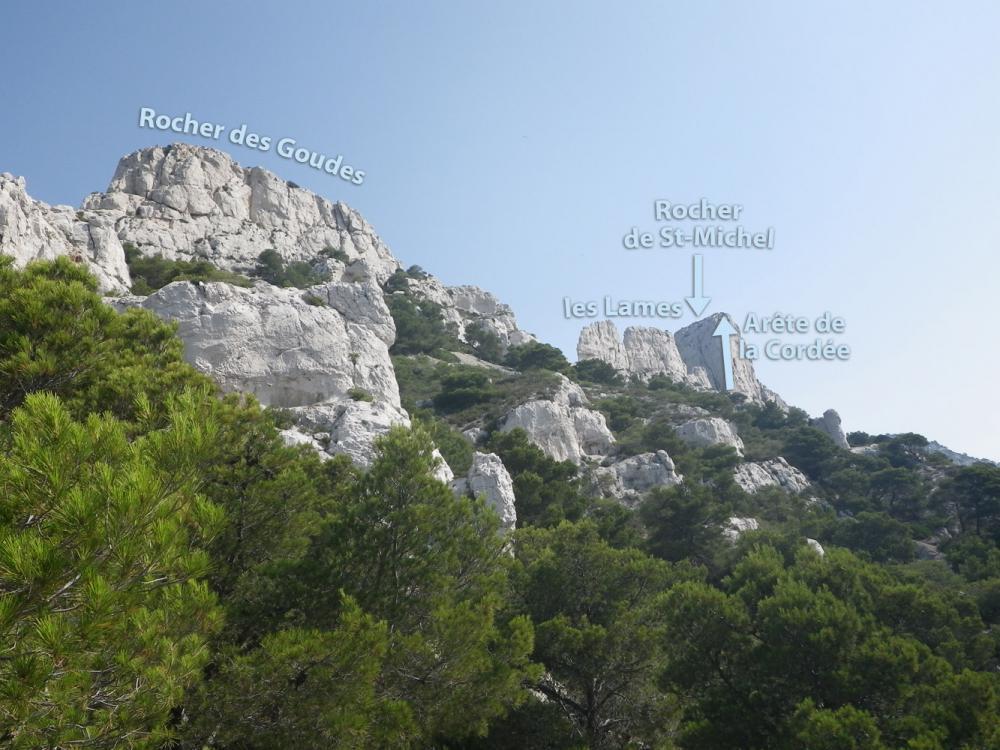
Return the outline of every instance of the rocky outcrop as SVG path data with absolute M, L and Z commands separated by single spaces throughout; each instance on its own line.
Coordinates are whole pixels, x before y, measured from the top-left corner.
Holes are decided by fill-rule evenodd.
M 750 517 L 730 517 L 727 521 L 722 530 L 723 535 L 731 542 L 737 541 L 743 534 L 759 529 L 759 523 L 757 519 Z
M 595 468 L 593 472 L 597 487 L 602 493 L 623 501 L 636 501 L 643 494 L 658 486 L 667 487 L 677 485 L 683 481 L 683 477 L 676 473 L 674 462 L 664 450 L 629 457 L 609 465 Z
M 657 328 L 631 327 L 626 329 L 622 340 L 618 339 L 617 329 L 612 321 L 601 321 L 590 324 L 581 331 L 577 347 L 578 359 L 598 359 L 606 362 L 624 374 L 648 381 L 653 375 L 664 375 L 675 381 L 700 389 L 725 390 L 721 340 L 712 334 L 724 316 L 732 323 L 728 316 L 718 313 L 681 329 L 674 334 Z M 784 408 L 784 402 L 773 392 L 758 382 L 751 361 L 739 357 L 739 336 L 729 338 L 733 356 L 733 392 L 742 393 L 750 402 L 761 403 L 772 400 Z
M 116 234 L 113 220 L 101 218 L 90 221 L 82 220 L 76 211 L 68 206 L 52 206 L 33 199 L 26 193 L 24 180 L 3 172 L 0 176 L 0 254 L 12 256 L 17 266 L 22 266 L 33 260 L 51 260 L 65 255 L 77 262 L 85 263 L 97 279 L 102 292 L 126 292 L 131 283 L 122 245 Z
M 997 462 L 986 459 L 979 458 L 963 453 L 952 450 L 936 441 L 930 441 L 923 449 L 927 454 L 937 454 L 942 456 L 952 463 L 959 466 L 970 466 L 979 463 L 983 463 L 993 465 L 998 465 Z
M 460 340 L 465 341 L 467 326 L 479 326 L 497 336 L 503 349 L 535 341 L 535 337 L 519 329 L 513 311 L 492 294 L 477 287 L 468 285 L 448 287 L 432 276 L 427 275 L 421 278 L 407 278 L 407 291 L 419 299 L 425 299 L 440 306 L 445 324 L 452 329 Z
M 298 431 L 315 441 L 323 452 L 329 455 L 343 454 L 359 466 L 366 467 L 370 465 L 374 455 L 374 444 L 377 438 L 387 433 L 395 425 L 410 427 L 410 422 L 405 412 L 386 403 L 346 400 L 341 400 L 296 407 L 290 410 L 295 417 Z
M 305 445 L 313 449 L 325 460 L 335 455 L 345 455 L 360 467 L 366 468 L 371 465 L 376 453 L 376 441 L 394 426 L 410 427 L 411 423 L 405 411 L 383 403 L 347 400 L 322 403 L 293 408 L 288 411 L 296 418 L 296 427 L 281 431 L 282 438 L 287 445 Z M 455 475 L 438 450 L 434 449 L 433 453 L 437 461 L 434 477 L 445 483 L 451 483 Z
M 814 552 L 821 557 L 825 557 L 825 550 L 821 544 L 821 543 L 814 539 L 810 538 L 806 538 L 805 541 L 807 546 Z
M 713 335 L 722 318 L 727 318 L 738 334 L 728 338 L 732 354 L 733 386 L 731 391 L 743 394 L 750 402 L 761 403 L 772 400 L 784 406 L 780 398 L 757 380 L 752 362 L 739 356 L 739 328 L 729 315 L 723 313 L 716 313 L 677 331 L 675 338 L 677 347 L 689 373 L 706 377 L 710 387 L 719 390 L 725 390 L 725 377 L 723 365 L 721 338 Z
M 603 415 L 587 408 L 587 399 L 581 389 L 564 376 L 559 375 L 559 385 L 551 398 L 533 400 L 518 406 L 508 414 L 501 428 L 505 432 L 518 428 L 523 429 L 531 440 L 551 457 L 557 460 L 568 460 L 578 464 L 586 457 L 606 455 L 616 440 L 608 428 Z
M 828 409 L 824 413 L 822 417 L 811 420 L 811 424 L 822 431 L 830 437 L 838 447 L 848 450 L 850 449 L 846 436 L 841 424 L 841 418 L 838 412 L 832 409 Z
M 113 227 L 119 241 L 133 243 L 143 253 L 185 260 L 209 259 L 217 267 L 240 272 L 252 270 L 261 251 L 274 248 L 286 261 L 316 261 L 324 250 L 337 251 L 346 262 L 327 259 L 340 268 L 360 260 L 379 284 L 385 281 L 400 265 L 363 217 L 343 203 L 332 203 L 261 168 L 244 168 L 222 151 L 179 143 L 168 146 L 147 148 L 132 153 L 121 160 L 106 192 L 89 195 L 83 204 L 82 217 L 87 223 Z
M 743 455 L 744 445 L 732 424 L 718 417 L 692 419 L 683 423 L 676 428 L 677 436 L 690 445 L 697 447 L 707 447 L 713 445 L 725 445 L 734 448 L 738 455 Z
M 782 456 L 777 458 L 760 462 L 750 462 L 738 465 L 734 471 L 734 481 L 745 491 L 752 494 L 766 487 L 779 487 L 791 493 L 799 493 L 809 488 L 810 484 L 807 478 L 799 470 L 791 466 Z
M 512 479 L 498 455 L 476 452 L 473 456 L 472 465 L 466 477 L 455 480 L 451 485 L 457 494 L 466 494 L 473 497 L 482 496 L 489 507 L 496 512 L 505 531 L 512 531 L 516 525 L 516 516 L 515 498 Z
M 294 407 L 347 398 L 351 389 L 360 389 L 388 407 L 399 409 L 399 394 L 387 347 L 395 335 L 391 319 L 378 291 L 359 287 L 355 293 L 345 293 L 337 284 L 315 288 L 340 308 L 306 303 L 300 290 L 277 288 L 261 282 L 249 289 L 224 283 L 174 282 L 145 298 L 130 298 L 165 319 L 178 321 L 178 332 L 185 345 L 185 358 L 199 369 L 213 377 L 226 390 L 252 392 L 265 406 Z
M 633 375 L 645 381 L 655 375 L 666 375 L 675 381 L 702 387 L 709 387 L 708 379 L 700 374 L 693 375 L 687 370 L 671 334 L 663 330 L 646 327 L 630 327 L 625 329 L 623 340 L 619 340 L 616 326 L 612 321 L 606 320 L 590 324 L 581 331 L 577 346 L 577 356 L 579 360 L 596 359 L 604 361 L 626 375 Z

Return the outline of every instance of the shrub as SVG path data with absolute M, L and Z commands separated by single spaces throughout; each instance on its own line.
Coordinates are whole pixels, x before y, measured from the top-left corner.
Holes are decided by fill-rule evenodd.
M 572 367 L 575 379 L 596 383 L 611 385 L 623 385 L 623 379 L 616 369 L 605 361 L 597 359 L 586 359 L 578 362 Z
M 434 406 L 442 411 L 449 412 L 459 411 L 473 405 L 485 403 L 495 399 L 498 395 L 487 373 L 481 371 L 467 370 L 445 376 L 442 380 L 442 390 L 433 400 Z
M 319 256 L 325 258 L 330 258 L 335 259 L 345 264 L 346 264 L 351 260 L 344 250 L 340 248 L 335 248 L 329 245 L 319 252 Z
M 458 341 L 446 330 L 440 306 L 430 301 L 416 301 L 404 295 L 395 294 L 388 297 L 388 306 L 394 320 L 396 329 L 396 339 L 390 351 L 395 354 L 404 354 L 431 353 L 441 349 L 461 347 Z
M 145 255 L 136 247 L 130 243 L 124 243 L 124 247 L 126 262 L 133 282 L 131 290 L 134 294 L 147 295 L 175 281 L 216 281 L 228 283 L 243 287 L 252 286 L 252 280 L 240 274 L 221 270 L 207 260 L 189 261 L 164 259 L 161 255 Z
M 305 288 L 329 280 L 328 274 L 318 272 L 308 263 L 304 261 L 294 261 L 286 263 L 280 254 L 274 249 L 266 249 L 258 257 L 255 274 L 265 281 L 276 286 Z
M 556 372 L 567 373 L 570 369 L 570 363 L 559 349 L 551 345 L 538 342 L 531 342 L 526 344 L 510 348 L 504 361 L 506 365 L 518 370 L 544 369 Z
M 500 363 L 503 359 L 503 345 L 497 334 L 480 323 L 469 323 L 464 330 L 467 342 L 478 357 L 489 362 Z
M 305 303 L 311 306 L 327 306 L 327 302 L 321 297 L 317 295 L 310 293 L 305 293 L 302 298 Z
M 347 391 L 347 395 L 353 400 L 355 401 L 374 402 L 374 397 L 367 391 L 359 387 L 353 387 Z
M 406 292 L 408 289 L 408 278 L 405 272 L 401 269 L 397 269 L 389 278 L 383 286 L 384 291 L 388 294 L 396 292 Z

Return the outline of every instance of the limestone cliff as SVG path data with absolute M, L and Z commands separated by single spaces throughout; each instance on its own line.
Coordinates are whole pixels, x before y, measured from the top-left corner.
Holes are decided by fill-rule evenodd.
M 725 383 L 720 338 L 712 336 L 721 319 L 725 316 L 738 332 L 738 327 L 725 313 L 717 313 L 678 330 L 675 334 L 660 329 L 645 327 L 630 327 L 625 330 L 623 339 L 619 340 L 616 325 L 611 321 L 602 321 L 591 324 L 582 330 L 577 345 L 577 359 L 598 359 L 606 362 L 627 376 L 635 376 L 646 382 L 654 375 L 664 375 L 675 381 L 700 389 L 725 390 Z M 739 336 L 729 339 L 733 357 L 733 391 L 742 394 L 751 402 L 760 403 L 772 400 L 784 406 L 780 398 L 757 379 L 751 362 L 739 356 Z

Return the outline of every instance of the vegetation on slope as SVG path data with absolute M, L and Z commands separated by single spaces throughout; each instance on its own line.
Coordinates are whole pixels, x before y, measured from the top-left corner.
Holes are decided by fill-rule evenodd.
M 222 396 L 210 381 L 185 364 L 173 328 L 139 309 L 121 315 L 102 304 L 92 279 L 68 260 L 34 264 L 19 272 L 0 259 L 0 744 L 9 747 L 186 748 L 861 748 L 868 750 L 995 748 L 1000 741 L 997 625 L 1000 621 L 1000 480 L 995 466 L 949 467 L 923 455 L 919 436 L 888 437 L 871 456 L 840 450 L 796 413 L 746 405 L 665 382 L 619 384 L 599 368 L 571 367 L 606 413 L 628 452 L 666 448 L 689 478 L 681 487 L 654 490 L 635 511 L 595 497 L 577 466 L 551 460 L 520 433 L 493 430 L 503 408 L 552 387 L 554 375 L 543 366 L 517 374 L 396 354 L 401 389 L 417 414 L 415 430 L 392 430 L 368 471 L 282 445 L 273 414 L 245 396 Z M 755 457 L 785 456 L 813 479 L 816 502 L 776 490 L 748 496 L 731 482 L 732 451 L 680 448 L 670 425 L 677 408 L 695 405 L 734 420 Z M 432 433 L 456 457 L 472 449 L 457 430 L 476 424 L 513 474 L 521 528 L 510 537 L 499 536 L 497 519 L 481 502 L 458 497 L 433 477 Z M 910 561 L 914 541 L 945 523 L 953 529 L 942 561 Z M 732 512 L 757 515 L 765 527 L 730 544 L 720 539 L 719 522 Z M 801 541 L 807 533 L 827 546 L 822 558 Z

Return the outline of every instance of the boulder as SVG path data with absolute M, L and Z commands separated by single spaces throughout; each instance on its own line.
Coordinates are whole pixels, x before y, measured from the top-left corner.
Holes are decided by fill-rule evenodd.
M 486 502 L 498 515 L 503 531 L 512 531 L 516 525 L 516 516 L 515 498 L 512 479 L 497 454 L 475 452 L 472 465 L 466 477 L 455 480 L 451 485 L 457 494 L 465 494 L 475 497 L 482 496 Z
M 807 478 L 799 470 L 791 466 L 782 456 L 765 461 L 744 463 L 734 468 L 734 480 L 745 491 L 752 494 L 766 487 L 776 486 L 792 493 L 799 493 L 807 489 L 811 486 Z
M 616 499 L 632 501 L 638 500 L 639 496 L 658 486 L 673 486 L 683 482 L 683 477 L 676 472 L 674 463 L 666 451 L 660 451 L 645 453 L 620 460 L 610 465 L 595 468 L 593 474 L 599 488 Z
M 750 517 L 730 517 L 727 521 L 723 528 L 723 535 L 732 542 L 736 541 L 744 534 L 748 532 L 759 530 L 759 523 L 757 519 Z
M 848 450 L 850 449 L 846 436 L 841 424 L 841 418 L 838 412 L 832 409 L 828 409 L 824 413 L 822 417 L 811 420 L 811 424 L 822 431 L 830 437 L 838 447 Z
M 586 407 L 587 399 L 581 389 L 564 376 L 559 375 L 559 385 L 550 399 L 536 399 L 517 406 L 508 414 L 501 428 L 504 432 L 519 428 L 525 430 L 529 438 L 548 455 L 556 460 L 568 460 L 578 464 L 586 457 L 607 455 L 616 440 L 608 428 L 603 415 Z
M 821 544 L 817 540 L 810 538 L 806 538 L 805 541 L 808 547 L 821 557 L 825 557 L 825 551 Z
M 676 432 L 679 438 L 690 445 L 697 447 L 706 447 L 712 445 L 726 445 L 734 448 L 738 455 L 743 455 L 744 446 L 733 425 L 724 419 L 717 417 L 691 419 L 683 423 L 676 428 Z
M 323 452 L 329 455 L 345 454 L 357 465 L 366 468 L 371 465 L 374 455 L 374 444 L 377 438 L 387 433 L 395 425 L 410 427 L 409 418 L 403 410 L 382 402 L 341 400 L 296 407 L 290 409 L 296 420 L 298 431 L 313 438 L 320 446 Z M 325 434 L 322 440 L 316 437 Z

